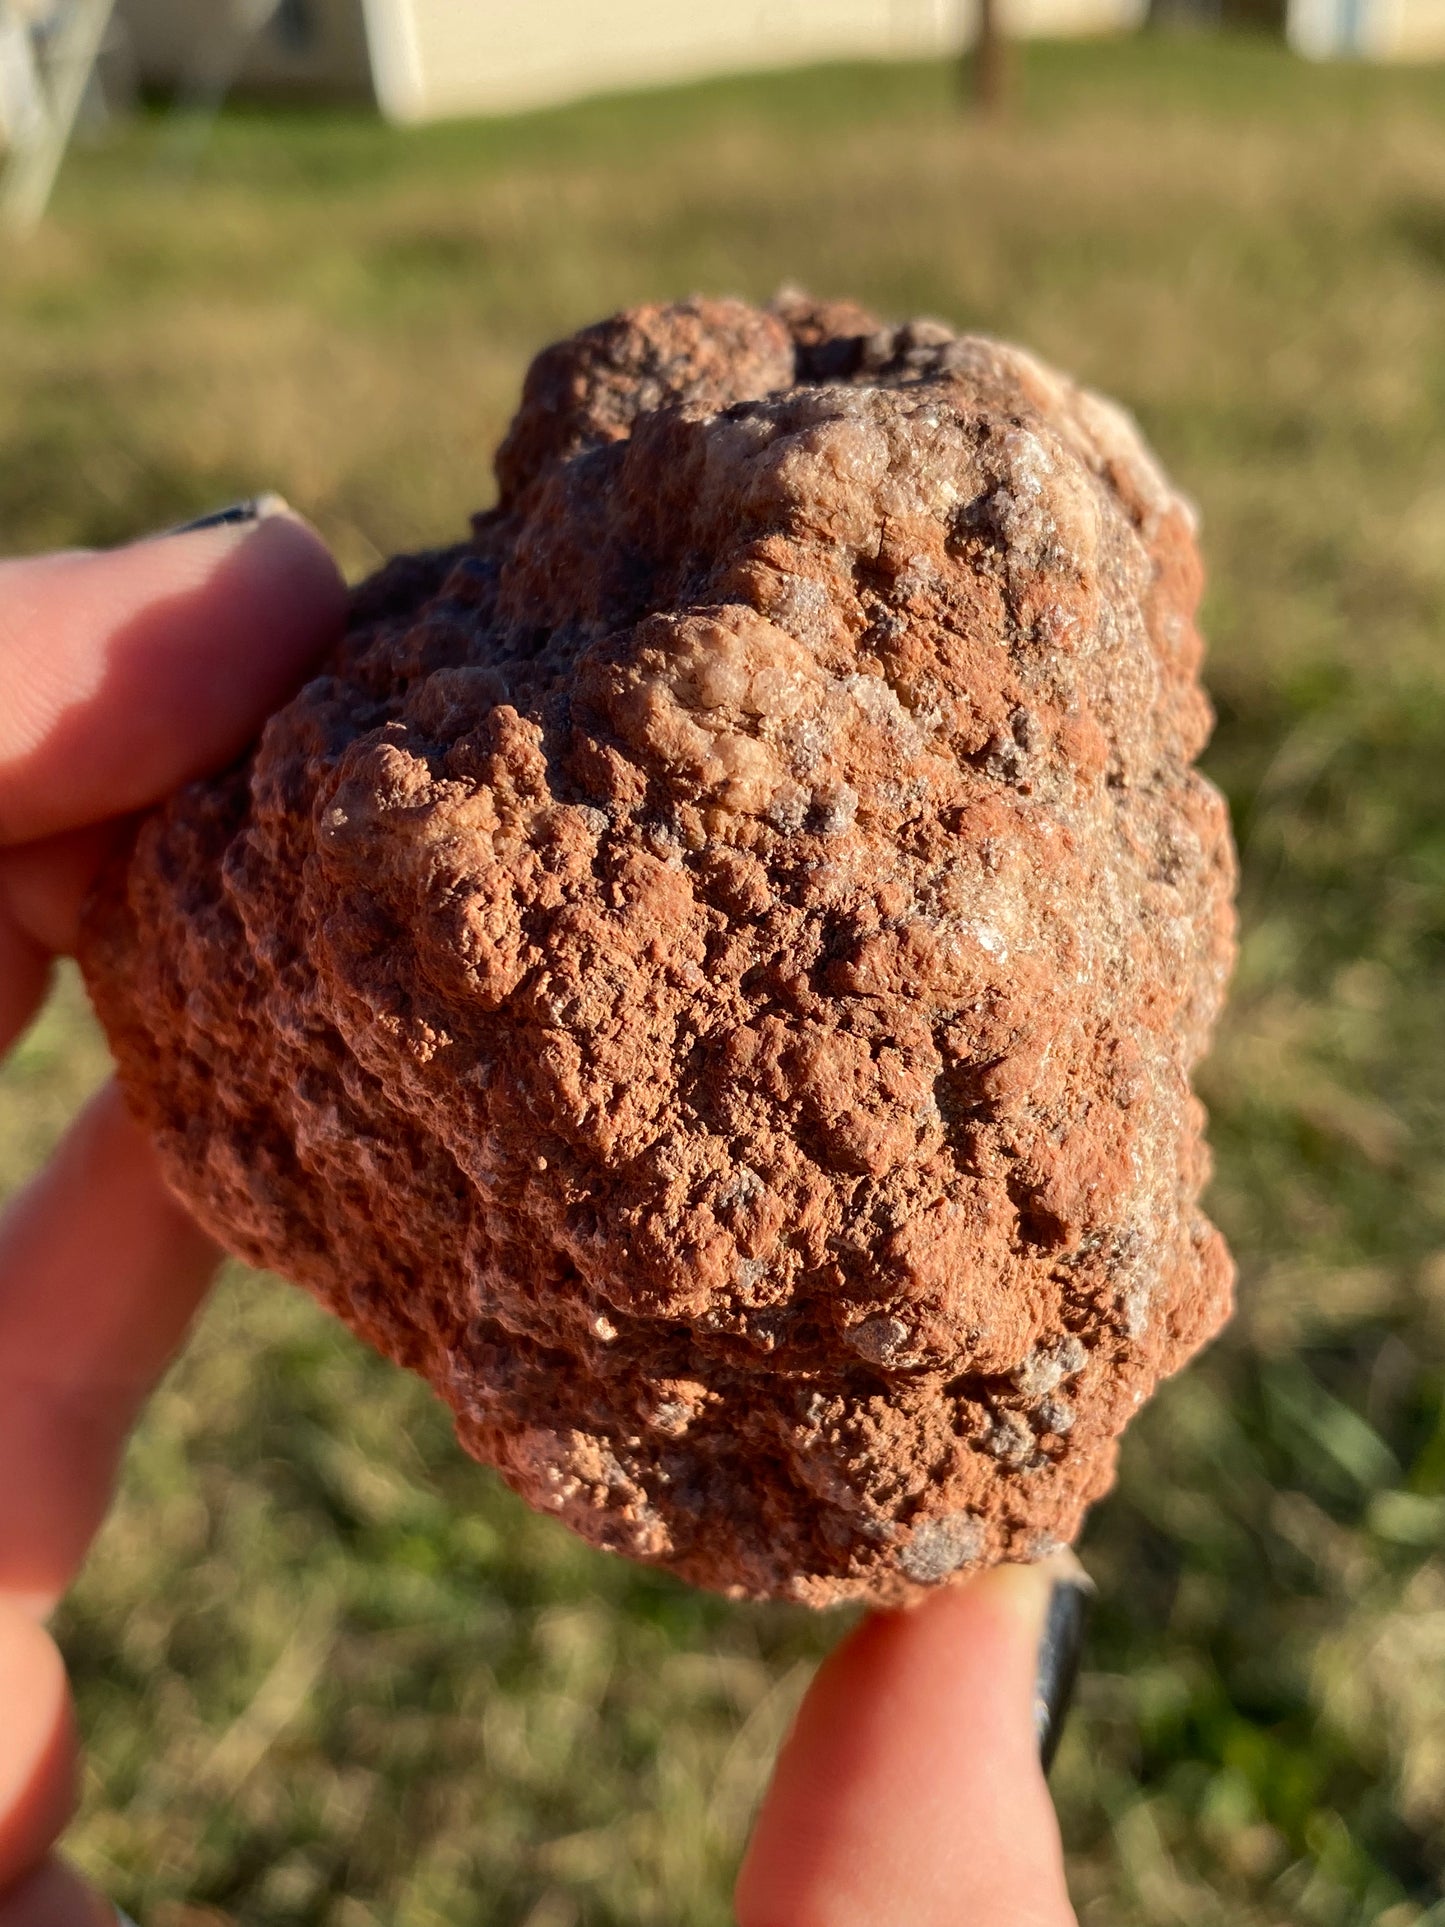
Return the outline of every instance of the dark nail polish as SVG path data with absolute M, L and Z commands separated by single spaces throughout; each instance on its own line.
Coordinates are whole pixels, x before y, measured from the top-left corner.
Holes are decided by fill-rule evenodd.
M 1079 1672 L 1094 1587 L 1080 1566 L 1077 1573 L 1058 1579 L 1053 1588 L 1038 1656 L 1034 1706 L 1041 1762 L 1046 1775 L 1051 1768 L 1064 1727 Z
M 217 510 L 163 531 L 165 535 L 177 535 L 215 528 L 250 523 L 285 510 L 286 505 L 280 496 L 271 491 Z

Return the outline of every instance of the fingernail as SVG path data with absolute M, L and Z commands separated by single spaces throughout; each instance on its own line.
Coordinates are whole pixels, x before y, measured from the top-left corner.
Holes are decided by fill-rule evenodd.
M 136 1927 L 136 1922 L 116 1904 L 114 1911 L 118 1927 Z
M 268 491 L 256 496 L 211 512 L 163 531 L 164 536 L 185 534 L 220 527 L 250 523 L 275 515 L 289 513 L 289 506 L 278 493 Z
M 1034 1707 L 1041 1762 L 1046 1775 L 1051 1768 L 1065 1724 L 1079 1672 L 1094 1586 L 1074 1554 L 1060 1555 L 1056 1562 L 1058 1575 L 1053 1586 L 1038 1654 Z

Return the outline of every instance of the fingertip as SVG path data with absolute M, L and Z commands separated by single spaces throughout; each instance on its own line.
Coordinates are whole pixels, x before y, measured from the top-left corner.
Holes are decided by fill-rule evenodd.
M 291 589 L 306 599 L 308 617 L 342 616 L 347 592 L 337 562 L 315 526 L 278 494 L 267 491 L 245 506 L 249 512 L 236 520 L 206 518 L 132 548 L 153 546 L 157 542 L 216 559 L 198 565 L 198 573 L 204 577 L 215 564 L 264 575 L 288 575 Z
M 194 597 L 186 636 L 165 636 L 156 610 L 157 641 L 176 648 L 171 707 L 187 703 L 206 751 L 203 762 L 191 755 L 187 775 L 215 765 L 244 745 L 280 697 L 288 693 L 325 646 L 341 631 L 348 593 L 336 561 L 316 529 L 278 496 L 263 496 L 251 521 L 203 526 L 137 544 L 114 555 L 146 555 L 146 567 L 162 585 L 153 556 L 164 551 L 166 591 Z M 194 672 L 204 665 L 205 681 Z
M 225 523 L 138 542 L 121 549 L 0 562 L 0 677 L 7 686 L 7 705 L 0 717 L 0 842 L 22 843 L 148 806 L 185 781 L 234 758 L 340 632 L 346 608 L 346 586 L 324 542 L 305 521 L 281 504 L 244 523 Z
M 741 1870 L 734 1900 L 741 1927 L 871 1927 L 880 1919 L 907 1919 L 913 1927 L 949 1927 L 973 1919 L 1062 1927 L 1072 1924 L 1057 1826 L 1040 1763 L 1035 1707 L 1037 1657 L 1056 1577 L 1050 1561 L 1035 1567 L 998 1567 L 965 1584 L 943 1588 L 913 1609 L 871 1615 L 825 1660 L 783 1748 Z
M 14 1882 L 40 1862 L 69 1819 L 75 1801 L 76 1743 L 69 1691 L 61 1655 L 46 1630 L 18 1606 L 0 1598 L 0 1707 L 4 1708 L 3 1746 L 0 1750 L 0 1890 Z

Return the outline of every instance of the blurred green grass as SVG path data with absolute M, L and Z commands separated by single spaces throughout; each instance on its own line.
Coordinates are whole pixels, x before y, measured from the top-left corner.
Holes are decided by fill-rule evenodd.
M 397 133 L 347 114 L 228 113 L 192 171 L 177 171 L 153 122 L 74 157 L 48 230 L 0 266 L 0 540 L 7 549 L 115 540 L 266 486 L 310 512 L 354 572 L 398 547 L 452 537 L 490 492 L 488 458 L 535 345 L 619 304 L 699 289 L 765 296 L 783 279 L 1013 335 L 1127 401 L 1204 513 L 1217 736 L 1208 764 L 1231 798 L 1244 854 L 1244 952 L 1229 1023 L 1204 1078 L 1219 1161 L 1212 1206 L 1240 1255 L 1242 1312 L 1231 1332 L 1140 1417 L 1084 1548 L 1102 1595 L 1079 1714 L 1055 1775 L 1084 1926 L 1415 1927 L 1445 1920 L 1445 1083 L 1439 1047 L 1445 931 L 1445 72 L 1307 68 L 1261 42 L 1146 39 L 1106 47 L 1029 49 L 1023 107 L 1008 128 L 970 124 L 945 66 L 831 70 L 711 85 L 500 122 Z M 146 1926 L 644 1927 L 725 1922 L 730 1873 L 772 1749 L 835 1622 L 732 1607 L 590 1553 L 523 1509 L 455 1451 L 437 1406 L 287 1289 L 231 1277 L 133 1443 L 121 1502 L 63 1619 L 91 1754 L 75 1853 Z M 70 979 L 0 1081 L 0 1183 L 31 1169 L 103 1059 Z

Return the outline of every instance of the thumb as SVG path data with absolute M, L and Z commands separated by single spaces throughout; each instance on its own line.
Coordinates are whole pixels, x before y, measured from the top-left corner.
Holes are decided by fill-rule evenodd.
M 907 1921 L 911 1927 L 1072 1927 L 1059 1834 L 1040 1759 L 1041 1670 L 1059 1680 L 1075 1665 L 1088 1582 L 1070 1553 L 1033 1567 L 1000 1567 L 910 1609 L 865 1620 L 824 1663 L 784 1744 L 739 1879 L 735 1898 L 739 1927 L 875 1927 L 885 1921 Z M 1045 1680 L 1041 1698 L 1051 1712 L 1060 1695 Z
M 225 763 L 243 748 L 267 714 L 291 693 L 341 628 L 346 597 L 341 577 L 318 536 L 275 497 L 264 497 L 249 520 L 184 531 L 105 552 L 78 551 L 0 563 L 0 845 L 28 843 L 147 806 L 189 778 Z

